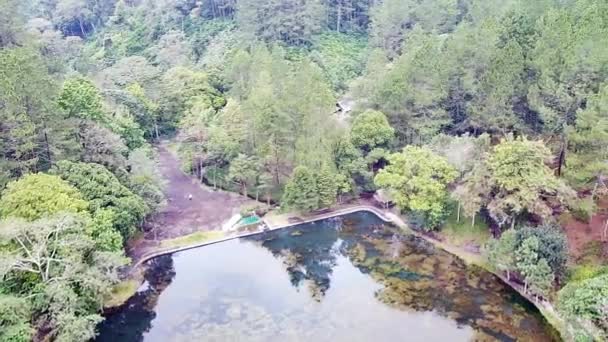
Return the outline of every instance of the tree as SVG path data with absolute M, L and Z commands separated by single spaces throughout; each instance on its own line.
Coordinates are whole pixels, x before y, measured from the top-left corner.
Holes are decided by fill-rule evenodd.
M 125 156 L 127 155 L 128 149 L 121 137 L 107 128 L 93 122 L 82 122 L 79 128 L 78 137 L 80 145 L 80 160 L 84 162 L 101 164 L 117 174 L 124 174 L 127 163 Z
M 604 186 L 605 178 L 608 177 L 608 83 L 601 85 L 599 93 L 589 98 L 585 109 L 579 109 L 574 126 L 568 129 L 568 148 L 569 156 L 565 171 L 565 176 L 578 186 L 593 186 L 595 190 L 598 186 Z
M 308 167 L 300 166 L 295 168 L 291 177 L 285 186 L 282 202 L 286 207 L 304 211 L 311 211 L 319 208 L 319 199 L 315 174 Z
M 551 170 L 545 163 L 550 160 L 550 152 L 541 141 L 531 141 L 524 137 L 515 138 L 511 136 L 495 146 L 487 161 L 487 166 L 491 175 L 494 195 L 487 206 L 491 215 L 501 226 L 510 221 L 513 227 L 518 215 L 525 211 L 535 214 L 544 219 L 550 218 L 552 211 L 545 200 L 550 197 L 556 199 L 560 204 L 573 197 L 572 190 L 564 184 L 562 180 L 557 179 Z
M 537 250 L 536 250 L 540 258 L 545 259 L 550 267 L 553 273 L 558 279 L 564 276 L 566 272 L 566 266 L 568 258 L 568 245 L 567 240 L 560 226 L 555 224 L 545 224 L 537 227 L 531 227 L 527 226 L 517 229 L 517 238 L 520 243 L 526 239 L 532 237 L 538 238 L 539 244 Z
M 540 243 L 537 237 L 532 236 L 527 238 L 521 242 L 516 251 L 516 265 L 517 269 L 525 278 L 525 283 L 524 292 L 527 292 L 529 284 L 530 276 L 531 275 L 536 272 L 536 268 L 540 258 L 537 253 Z
M 4 218 L 9 217 L 17 217 L 32 221 L 47 216 L 51 216 L 60 212 L 80 213 L 86 212 L 90 204 L 84 199 L 79 191 L 68 183 L 56 176 L 39 173 L 40 174 L 29 174 L 16 181 L 9 183 L 0 198 L 0 217 Z
M 368 152 L 377 147 L 385 147 L 390 143 L 394 136 L 394 130 L 390 125 L 385 115 L 379 111 L 368 110 L 363 113 L 355 117 L 351 129 L 351 133 L 350 135 L 352 143 L 357 147 Z
M 57 163 L 52 172 L 56 174 L 73 186 L 80 190 L 85 199 L 89 200 L 90 206 L 90 210 L 94 213 L 101 209 L 109 209 L 114 211 L 115 218 L 113 224 L 115 229 L 120 232 L 125 241 L 131 237 L 136 227 L 139 226 L 144 218 L 150 210 L 142 198 L 136 195 L 120 182 L 117 177 L 100 164 L 90 163 L 76 163 L 64 160 Z
M 19 220 L 4 221 L 0 225 L 0 244 L 7 247 L 0 250 L 0 277 L 4 283 L 13 284 L 11 290 L 17 294 L 22 294 L 30 303 L 35 304 L 36 311 L 32 320 L 42 319 L 41 323 L 49 330 L 49 336 L 59 341 L 87 340 L 95 336 L 95 325 L 103 319 L 97 313 L 101 307 L 104 296 L 110 293 L 112 286 L 118 282 L 118 268 L 125 264 L 124 258 L 112 253 L 95 252 L 93 241 L 86 232 L 86 223 L 80 217 L 69 214 L 59 214 L 53 217 L 30 222 Z
M 290 45 L 302 46 L 311 44 L 316 34 L 321 30 L 324 17 L 324 8 L 320 0 L 308 0 L 304 1 L 286 0 L 265 0 L 261 1 L 251 0 L 243 0 L 237 2 L 237 22 L 242 32 L 253 38 L 260 38 L 269 42 L 284 42 Z
M 110 209 L 99 209 L 94 213 L 93 218 L 90 224 L 90 235 L 95 241 L 95 249 L 99 251 L 114 252 L 122 252 L 123 244 L 123 238 L 120 233 L 114 227 L 115 220 L 116 220 L 114 211 Z
M 57 118 L 54 98 L 57 91 L 57 86 L 54 82 L 41 55 L 30 47 L 21 47 L 0 50 L 0 94 L 2 104 L 0 108 L 0 161 L 0 181 L 2 186 L 9 180 L 17 178 L 25 173 L 42 171 L 49 167 L 55 158 L 64 151 L 63 144 L 69 139 L 63 135 L 65 129 L 63 120 Z
M 486 251 L 489 262 L 497 267 L 501 271 L 506 272 L 507 280 L 510 280 L 511 271 L 516 270 L 516 256 L 514 252 L 517 248 L 518 240 L 516 230 L 511 229 L 504 232 L 499 239 L 491 240 L 486 247 Z
M 376 175 L 374 182 L 378 187 L 386 189 L 397 205 L 402 210 L 410 210 L 424 214 L 428 225 L 425 229 L 429 230 L 437 227 L 444 216 L 447 196 L 447 186 L 456 179 L 458 173 L 445 159 L 433 153 L 430 149 L 424 147 L 406 146 L 402 152 L 393 154 L 388 158 L 389 164 Z
M 546 260 L 544 258 L 540 258 L 534 267 L 530 268 L 526 277 L 526 281 L 528 281 L 530 285 L 530 290 L 534 293 L 538 295 L 547 296 L 550 292 L 553 287 L 554 275 Z
M 567 317 L 575 320 L 586 321 L 596 326 L 600 327 L 608 322 L 605 310 L 604 308 L 608 299 L 608 274 L 604 274 L 596 277 L 578 282 L 570 282 L 558 292 L 557 306 L 558 310 Z
M 243 192 L 243 194 L 246 198 L 247 194 L 247 190 L 248 186 L 252 185 L 255 181 L 259 172 L 260 167 L 258 161 L 253 157 L 249 157 L 243 154 L 239 154 L 230 164 L 229 173 L 228 177 L 238 183 Z
M 164 185 L 164 181 L 159 171 L 159 166 L 155 158 L 153 150 L 148 146 L 144 146 L 131 151 L 128 159 L 129 175 L 129 188 L 136 194 L 141 197 L 153 213 L 161 208 L 165 203 L 165 197 L 163 191 Z
M 321 169 L 316 176 L 316 182 L 319 200 L 319 207 L 324 208 L 330 207 L 336 202 L 336 198 L 338 191 L 338 186 L 336 174 L 325 164 Z
M 89 120 L 103 123 L 107 120 L 103 110 L 102 98 L 99 91 L 91 81 L 82 77 L 78 77 L 69 79 L 65 81 L 58 99 L 58 105 L 66 112 L 67 116 L 84 120 Z
M 31 325 L 30 320 L 32 308 L 30 304 L 26 299 L 12 295 L 0 294 L 0 340 L 4 341 L 19 342 L 30 342 L 35 331 Z

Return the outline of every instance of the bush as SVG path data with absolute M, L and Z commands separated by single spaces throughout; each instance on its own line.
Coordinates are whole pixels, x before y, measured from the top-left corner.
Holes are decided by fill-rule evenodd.
M 577 282 L 586 280 L 608 273 L 608 266 L 604 266 L 589 264 L 580 265 L 573 268 L 570 275 L 569 280 L 573 282 Z
M 574 218 L 582 222 L 589 223 L 596 209 L 596 205 L 591 197 L 586 197 L 588 198 L 579 199 L 574 202 L 571 208 L 571 212 Z

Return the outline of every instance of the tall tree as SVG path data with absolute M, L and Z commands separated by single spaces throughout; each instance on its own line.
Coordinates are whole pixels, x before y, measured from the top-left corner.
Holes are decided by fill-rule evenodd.
M 433 153 L 430 149 L 423 147 L 406 146 L 402 152 L 393 154 L 388 157 L 389 165 L 380 171 L 373 180 L 377 186 L 387 190 L 399 208 L 403 210 L 409 210 L 421 213 L 425 216 L 427 224 L 424 228 L 430 230 L 436 228 L 444 217 L 447 197 L 447 186 L 456 179 L 458 173 L 445 159 Z

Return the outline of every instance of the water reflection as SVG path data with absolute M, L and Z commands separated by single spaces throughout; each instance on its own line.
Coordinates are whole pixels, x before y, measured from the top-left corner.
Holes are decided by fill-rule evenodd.
M 281 339 L 291 341 L 316 340 L 358 341 L 381 340 L 438 341 L 493 341 L 552 341 L 552 333 L 540 316 L 515 293 L 504 286 L 493 276 L 479 269 L 468 267 L 460 260 L 415 237 L 402 235 L 399 231 L 383 225 L 375 216 L 368 214 L 354 214 L 345 217 L 292 228 L 176 254 L 171 265 L 171 257 L 155 259 L 146 278 L 150 283 L 150 288 L 137 294 L 118 312 L 109 316 L 101 326 L 99 341 L 263 341 Z

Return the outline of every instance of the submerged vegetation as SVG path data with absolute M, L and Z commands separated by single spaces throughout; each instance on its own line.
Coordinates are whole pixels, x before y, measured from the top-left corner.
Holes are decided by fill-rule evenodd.
M 102 301 L 118 281 L 126 244 L 165 202 L 152 144 L 170 138 L 186 171 L 206 182 L 295 212 L 316 210 L 378 191 L 416 228 L 444 237 L 466 236 L 500 271 L 523 283 L 531 295 L 557 303 L 558 312 L 575 325 L 569 328 L 576 338 L 608 339 L 608 315 L 604 273 L 588 272 L 588 277 L 568 278 L 569 271 L 605 263 L 608 224 L 602 212 L 605 208 L 608 137 L 608 3 L 603 0 L 380 0 L 267 0 L 143 1 L 0 0 L 0 304 L 0 340 L 28 341 L 37 336 L 62 341 L 86 340 L 94 336 Z M 581 246 L 575 237 L 567 241 L 563 229 L 581 223 L 590 229 L 588 244 Z M 571 257 L 585 253 L 592 245 L 598 248 L 594 261 Z M 27 256 L 35 249 L 39 258 Z

